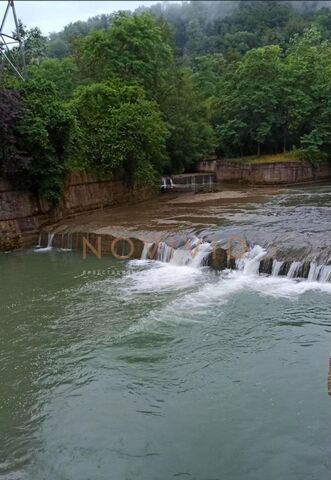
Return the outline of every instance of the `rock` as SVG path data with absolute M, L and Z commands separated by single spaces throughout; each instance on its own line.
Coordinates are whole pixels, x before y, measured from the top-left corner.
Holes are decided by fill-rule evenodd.
M 269 276 L 272 272 L 273 260 L 273 258 L 268 257 L 270 258 L 265 258 L 260 262 L 259 273 L 269 274 Z
M 224 249 L 220 247 L 215 246 L 212 250 L 212 251 L 208 259 L 208 265 L 210 266 L 216 270 L 223 270 L 227 268 L 228 268 L 228 258 L 227 251 Z

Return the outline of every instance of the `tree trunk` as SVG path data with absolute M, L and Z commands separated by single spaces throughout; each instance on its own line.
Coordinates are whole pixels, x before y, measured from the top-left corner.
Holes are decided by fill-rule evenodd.
M 283 132 L 283 153 L 286 153 L 287 149 L 287 129 L 288 128 L 284 127 Z
M 259 141 L 257 144 L 257 156 L 260 156 L 261 154 L 261 145 Z

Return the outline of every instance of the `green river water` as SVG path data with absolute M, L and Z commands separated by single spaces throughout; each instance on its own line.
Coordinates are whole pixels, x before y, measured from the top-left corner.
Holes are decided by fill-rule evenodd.
M 91 255 L 84 261 L 80 253 L 51 251 L 37 254 L 30 250 L 0 255 L 0 379 L 0 478 L 6 480 L 168 480 L 172 479 L 207 480 L 329 480 L 330 400 L 327 394 L 327 372 L 330 349 L 331 312 L 331 283 L 301 281 L 283 277 L 261 276 L 241 271 L 214 272 L 207 267 L 195 267 L 148 261 L 117 261 L 105 256 L 101 261 Z

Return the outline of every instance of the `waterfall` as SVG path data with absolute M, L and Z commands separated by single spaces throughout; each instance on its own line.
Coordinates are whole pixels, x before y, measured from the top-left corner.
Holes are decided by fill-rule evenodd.
M 170 263 L 174 265 L 184 265 L 189 266 L 194 268 L 198 268 L 206 264 L 208 258 L 212 248 L 210 243 L 199 243 L 195 246 L 190 245 L 190 246 L 186 248 L 181 248 L 174 250 Z
M 161 242 L 156 246 L 154 247 L 156 251 L 155 259 L 163 263 L 167 263 L 178 266 L 189 266 L 193 268 L 198 268 L 206 264 L 212 249 L 212 245 L 206 242 L 202 242 L 198 239 L 194 239 L 184 246 L 186 247 L 174 249 L 165 242 Z M 156 244 L 150 243 L 145 243 L 141 256 L 142 261 L 143 260 L 149 259 L 150 249 Z
M 47 247 L 42 248 L 38 248 L 40 247 L 34 249 L 35 252 L 47 252 L 51 250 L 52 250 L 53 246 L 54 233 L 48 233 L 48 238 Z
M 48 233 L 48 241 L 47 248 L 51 249 L 52 247 L 54 237 L 54 233 Z
M 189 265 L 195 268 L 197 268 L 201 266 L 206 265 L 208 258 L 212 250 L 212 247 L 210 243 L 208 243 L 204 242 L 204 243 L 199 244 L 194 248 L 192 252 L 190 252 L 191 258 L 192 256 L 190 263 L 189 261 Z
M 149 257 L 150 248 L 152 247 L 153 243 L 151 243 L 145 242 L 144 245 L 143 250 L 141 256 L 141 260 L 147 260 L 151 259 Z
M 287 277 L 290 278 L 297 278 L 299 275 L 300 270 L 302 267 L 302 262 L 292 262 L 292 263 L 287 274 Z
M 173 248 L 168 246 L 165 242 L 160 242 L 158 246 L 157 255 L 157 260 L 162 261 L 160 262 L 166 263 L 170 262 L 170 260 L 172 256 L 173 250 Z
M 147 260 L 151 257 L 160 262 L 178 266 L 189 266 L 194 268 L 198 268 L 208 263 L 209 256 L 212 252 L 212 244 L 208 242 L 202 242 L 200 239 L 196 238 L 191 240 L 183 247 L 175 249 L 165 242 L 153 243 L 145 243 L 141 256 L 141 260 Z M 261 263 L 267 254 L 267 250 L 258 245 L 253 246 L 243 257 L 235 261 L 235 267 L 245 275 L 259 275 Z M 331 265 L 319 265 L 314 262 L 310 262 L 308 278 L 305 281 L 312 282 L 318 281 L 322 283 L 331 282 Z M 303 262 L 295 261 L 289 264 L 289 268 L 286 276 L 290 279 L 302 278 L 304 274 L 304 266 Z M 280 276 L 280 272 L 282 271 L 282 267 L 286 267 L 285 262 L 274 259 L 272 263 L 271 276 L 276 277 Z
M 331 265 L 323 265 L 320 271 L 318 281 L 321 282 L 331 282 Z
M 267 255 L 267 251 L 260 246 L 256 245 L 248 252 L 247 252 L 243 258 L 236 260 L 236 267 L 240 270 L 246 275 L 258 275 L 261 260 Z
M 313 262 L 310 265 L 310 267 L 308 277 L 308 281 L 330 282 L 331 280 L 331 265 L 317 265 L 317 263 Z
M 317 265 L 317 263 L 313 262 L 311 262 L 308 277 L 308 281 L 317 281 L 322 268 L 322 265 Z
M 285 263 L 281 261 L 273 260 L 272 269 L 272 276 L 278 276 L 281 268 L 283 265 Z
M 242 257 L 234 262 L 230 262 L 231 268 L 237 269 L 244 275 L 270 275 L 273 277 L 285 276 L 289 279 L 297 279 L 301 281 L 327 283 L 331 283 L 331 259 L 328 260 L 327 264 L 320 264 L 316 261 L 301 261 L 277 260 L 270 257 L 266 258 L 268 251 L 261 246 L 255 245 Z M 169 245 L 164 241 L 147 243 L 145 241 L 141 256 L 141 260 L 155 260 L 159 262 L 176 266 L 184 266 L 196 269 L 208 264 L 214 267 L 212 254 L 214 243 L 204 242 L 197 237 L 191 237 L 185 244 L 177 248 Z M 48 252 L 53 250 L 53 240 L 59 251 L 71 251 L 73 247 L 73 236 L 69 233 L 58 234 L 48 233 L 47 242 L 47 246 L 41 248 L 42 235 L 39 236 L 38 244 L 34 249 L 35 252 Z M 216 269 L 230 268 L 226 266 L 226 252 L 222 252 L 225 256 L 225 262 L 222 267 L 215 266 Z
M 258 275 L 259 273 L 261 261 L 266 256 L 267 252 L 263 248 L 256 244 L 243 258 L 236 260 L 236 268 L 244 273 L 244 275 Z M 331 282 L 331 265 L 319 265 L 312 261 L 309 266 L 309 273 L 306 281 L 311 282 L 316 282 L 324 283 Z M 304 281 L 304 262 L 295 261 L 290 264 L 286 277 L 292 279 L 299 278 Z M 280 273 L 285 262 L 273 259 L 271 274 L 274 277 L 280 276 Z
M 173 253 L 169 263 L 173 265 L 184 266 L 184 265 L 188 265 L 192 259 L 192 258 L 189 251 L 184 249 L 175 249 L 177 250 L 173 250 Z

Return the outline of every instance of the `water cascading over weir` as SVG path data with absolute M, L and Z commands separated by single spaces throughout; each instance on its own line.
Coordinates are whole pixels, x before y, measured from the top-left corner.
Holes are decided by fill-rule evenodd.
M 267 258 L 267 251 L 258 245 L 253 246 L 242 256 L 239 252 L 237 260 L 235 254 L 214 244 L 207 242 L 203 242 L 195 239 L 192 243 L 190 248 L 181 248 L 175 249 L 163 242 L 161 242 L 156 248 L 155 244 L 145 244 L 142 254 L 142 259 L 147 259 L 152 258 L 161 262 L 168 262 L 177 265 L 185 265 L 194 267 L 209 266 L 213 268 L 221 270 L 232 269 L 239 270 L 246 274 L 265 274 L 275 276 L 282 276 L 293 279 L 297 278 L 306 279 L 310 281 L 331 282 L 331 265 L 320 265 L 315 262 L 293 261 L 281 261 L 271 258 Z M 153 248 L 155 253 L 149 254 Z
M 225 242 L 208 241 L 193 235 L 188 238 L 178 236 L 175 240 L 146 241 L 141 238 L 132 236 L 127 238 L 118 236 L 76 232 L 55 231 L 51 233 L 43 232 L 40 236 L 38 244 L 35 249 L 36 252 L 47 252 L 53 249 L 62 251 L 85 250 L 85 255 L 90 249 L 90 254 L 97 254 L 99 249 L 100 256 L 105 255 L 110 255 L 120 260 L 126 260 L 139 259 L 143 261 L 153 261 L 194 268 L 209 268 L 220 271 L 231 270 L 241 271 L 245 275 L 267 275 L 275 277 L 285 277 L 289 279 L 300 279 L 313 282 L 331 283 L 331 265 L 330 261 L 324 264 L 314 260 L 291 260 L 271 257 L 268 253 L 268 249 L 257 245 L 249 245 L 244 240 L 235 238 L 229 239 Z

